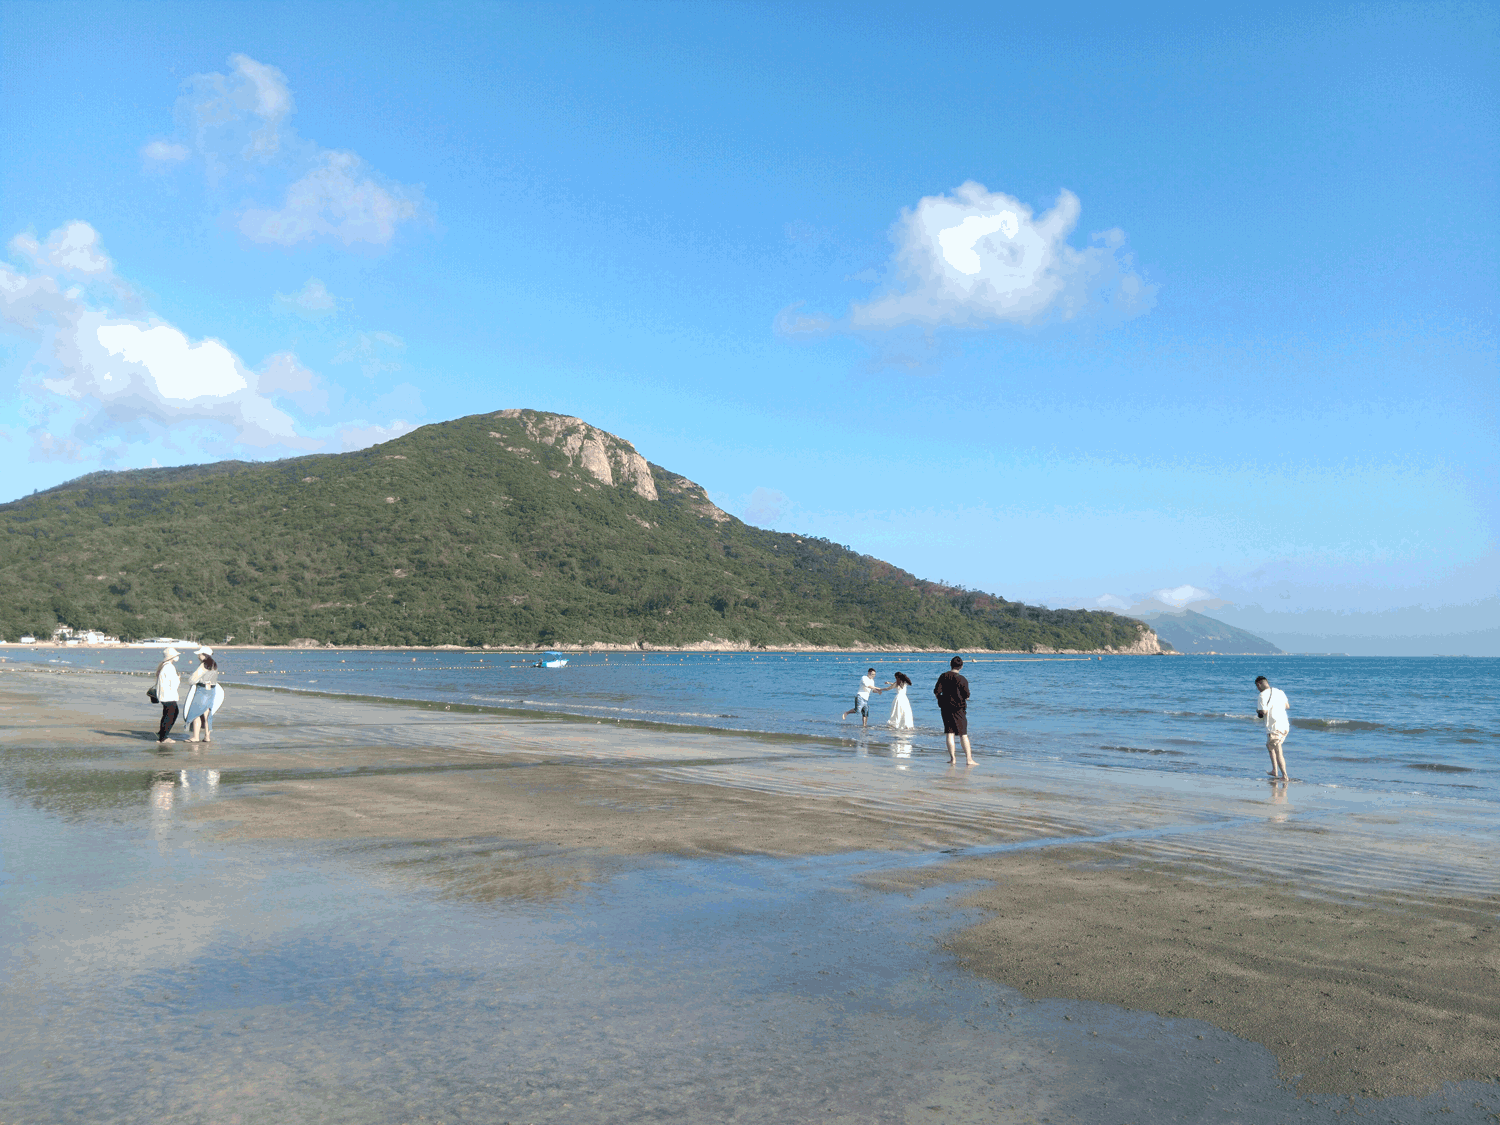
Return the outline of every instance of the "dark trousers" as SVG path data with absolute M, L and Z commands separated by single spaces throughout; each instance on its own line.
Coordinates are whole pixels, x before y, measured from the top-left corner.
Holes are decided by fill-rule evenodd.
M 179 718 L 179 705 L 176 701 L 162 703 L 162 716 L 158 734 L 158 742 L 164 741 Z

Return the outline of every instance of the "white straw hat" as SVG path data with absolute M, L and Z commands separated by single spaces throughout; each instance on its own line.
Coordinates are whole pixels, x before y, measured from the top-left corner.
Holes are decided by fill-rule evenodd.
M 206 646 L 201 646 L 195 650 L 195 655 L 204 656 L 213 656 L 213 648 Z
M 163 650 L 163 655 L 165 659 L 170 660 L 176 659 L 181 655 L 177 649 L 169 646 Z

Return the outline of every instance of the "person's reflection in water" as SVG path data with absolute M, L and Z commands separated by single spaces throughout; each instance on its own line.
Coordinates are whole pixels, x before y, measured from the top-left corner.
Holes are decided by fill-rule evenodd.
M 897 760 L 897 768 L 903 770 L 909 769 L 909 761 L 913 752 L 913 744 L 910 739 L 898 738 L 892 744 L 893 757 Z
M 181 799 L 199 799 L 216 795 L 220 777 L 220 771 L 215 769 L 187 769 L 178 772 L 178 783 L 183 792 Z
M 1270 803 L 1274 806 L 1286 806 L 1288 801 L 1288 793 L 1286 781 L 1278 778 L 1272 785 Z M 1283 822 L 1288 819 L 1289 811 L 1285 808 L 1273 814 L 1270 819 L 1274 822 Z
M 176 799 L 177 774 L 170 772 L 158 772 L 151 775 L 148 798 L 152 833 L 159 839 L 169 831 L 172 819 L 172 812 Z
M 149 782 L 148 797 L 153 835 L 164 837 L 171 827 L 175 807 L 181 802 L 216 798 L 221 779 L 221 771 L 214 769 L 193 769 L 172 772 L 159 771 L 152 774 Z

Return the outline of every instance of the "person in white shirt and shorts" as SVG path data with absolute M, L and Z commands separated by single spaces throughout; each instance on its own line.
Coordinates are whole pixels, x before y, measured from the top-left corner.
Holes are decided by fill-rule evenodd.
M 884 692 L 885 688 L 877 687 L 874 679 L 875 669 L 871 667 L 861 679 L 859 688 L 856 695 L 853 707 L 841 715 L 841 721 L 856 713 L 860 715 L 864 726 L 868 726 L 868 712 L 871 693 L 879 694 Z
M 1283 780 L 1289 780 L 1286 768 L 1283 751 L 1284 741 L 1290 729 L 1288 716 L 1289 702 L 1284 692 L 1277 688 L 1273 688 L 1263 675 L 1254 680 L 1259 693 L 1256 717 L 1264 719 L 1267 733 L 1267 747 L 1271 762 L 1270 776 Z

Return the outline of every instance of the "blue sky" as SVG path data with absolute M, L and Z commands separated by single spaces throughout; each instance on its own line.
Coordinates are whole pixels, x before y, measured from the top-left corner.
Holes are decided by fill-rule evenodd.
M 752 522 L 829 537 L 929 576 L 1050 604 L 1129 604 L 1163 587 L 1289 631 L 1445 632 L 1500 629 L 1495 316 L 1497 285 L 1497 7 L 1490 5 L 1260 7 L 1206 15 L 1200 7 L 1079 7 L 1066 17 L 1017 6 L 730 5 L 422 6 L 0 3 L 0 446 L 7 499 L 98 469 L 351 449 L 423 423 L 518 405 L 569 413 L 623 436 Z

